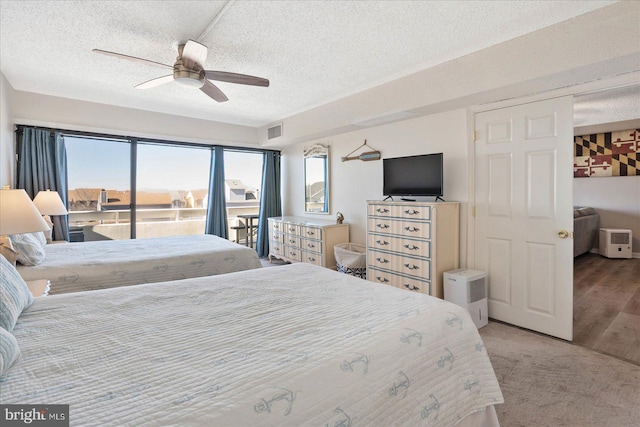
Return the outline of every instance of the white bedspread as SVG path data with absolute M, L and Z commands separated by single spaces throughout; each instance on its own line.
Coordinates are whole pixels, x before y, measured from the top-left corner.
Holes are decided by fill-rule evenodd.
M 116 240 L 47 245 L 45 262 L 36 266 L 18 266 L 18 271 L 25 280 L 49 279 L 51 283 L 50 294 L 66 293 L 131 285 L 214 275 L 262 267 L 255 250 L 212 235 L 191 235 L 129 240 Z
M 452 426 L 469 414 L 504 400 L 481 339 L 469 315 L 461 308 L 429 296 L 374 283 L 306 264 L 296 264 L 184 281 L 153 284 L 39 298 L 20 316 L 14 331 L 23 355 L 0 381 L 1 403 L 45 404 L 70 404 L 71 425 L 131 426 L 156 425 L 195 426 L 346 426 L 351 425 L 374 426 Z

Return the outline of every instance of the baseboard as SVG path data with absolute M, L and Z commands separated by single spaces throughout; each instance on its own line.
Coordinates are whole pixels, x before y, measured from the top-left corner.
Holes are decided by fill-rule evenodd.
M 640 259 L 640 252 L 632 252 L 632 258 L 639 259 Z M 597 248 L 593 248 L 590 250 L 590 254 L 591 253 L 599 254 L 599 249 Z

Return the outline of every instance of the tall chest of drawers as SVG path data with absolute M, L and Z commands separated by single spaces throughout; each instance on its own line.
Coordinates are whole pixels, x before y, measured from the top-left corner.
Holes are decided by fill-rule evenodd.
M 332 221 L 311 219 L 303 217 L 283 216 L 268 218 L 269 232 L 269 259 L 275 257 L 291 262 L 304 262 L 334 269 L 336 268 L 336 262 L 334 254 L 334 245 L 349 242 L 349 224 L 337 224 Z
M 443 273 L 459 267 L 459 202 L 428 203 L 416 202 L 393 202 L 367 201 L 367 279 L 372 281 L 427 294 L 443 298 Z

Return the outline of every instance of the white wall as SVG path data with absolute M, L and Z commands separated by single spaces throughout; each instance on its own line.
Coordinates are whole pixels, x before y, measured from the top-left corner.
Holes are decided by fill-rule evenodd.
M 461 109 L 347 133 L 294 145 L 284 149 L 282 163 L 283 207 L 285 215 L 307 216 L 315 218 L 335 219 L 336 212 L 342 212 L 346 222 L 350 224 L 350 241 L 364 245 L 366 241 L 366 200 L 383 200 L 382 187 L 382 160 L 365 162 L 357 160 L 344 162 L 340 160 L 366 140 L 371 149 L 380 150 L 383 158 L 444 152 L 444 197 L 446 201 L 461 201 L 460 234 L 461 264 L 466 265 L 468 196 L 467 110 Z M 303 150 L 314 143 L 329 144 L 331 153 L 330 174 L 330 215 L 304 214 L 304 191 Z
M 628 176 L 622 177 L 575 178 L 573 182 L 574 206 L 589 206 L 595 208 L 600 216 L 600 228 L 612 228 L 631 229 L 633 234 L 633 252 L 640 253 L 640 176 Z M 597 240 L 594 247 L 599 247 Z
M 215 144 L 222 144 L 253 147 L 257 146 L 258 137 L 256 128 L 190 118 L 182 116 L 159 113 L 89 102 L 19 91 L 15 91 L 12 101 L 13 119 L 16 124 L 20 124 L 121 135 Z
M 14 89 L 6 79 L 4 75 L 0 73 L 0 187 L 7 185 L 13 187 L 13 181 L 15 166 L 14 157 L 15 147 L 14 149 L 15 140 L 12 104 L 12 99 L 14 95 Z

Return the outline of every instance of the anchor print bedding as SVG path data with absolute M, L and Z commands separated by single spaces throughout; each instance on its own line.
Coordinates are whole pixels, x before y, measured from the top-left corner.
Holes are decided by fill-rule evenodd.
M 46 245 L 46 254 L 44 262 L 35 266 L 17 266 L 18 271 L 25 280 L 49 279 L 51 284 L 50 295 L 64 293 L 108 288 L 221 274 L 262 267 L 255 250 L 212 235 L 192 235 L 128 240 L 116 240 Z
M 298 264 L 208 277 L 38 298 L 19 318 L 13 332 L 23 354 L 0 381 L 0 394 L 4 403 L 70 403 L 70 425 L 191 426 L 337 426 L 364 425 L 453 426 L 467 416 L 504 400 L 481 338 L 465 310 L 442 300 L 359 279 L 308 264 Z

